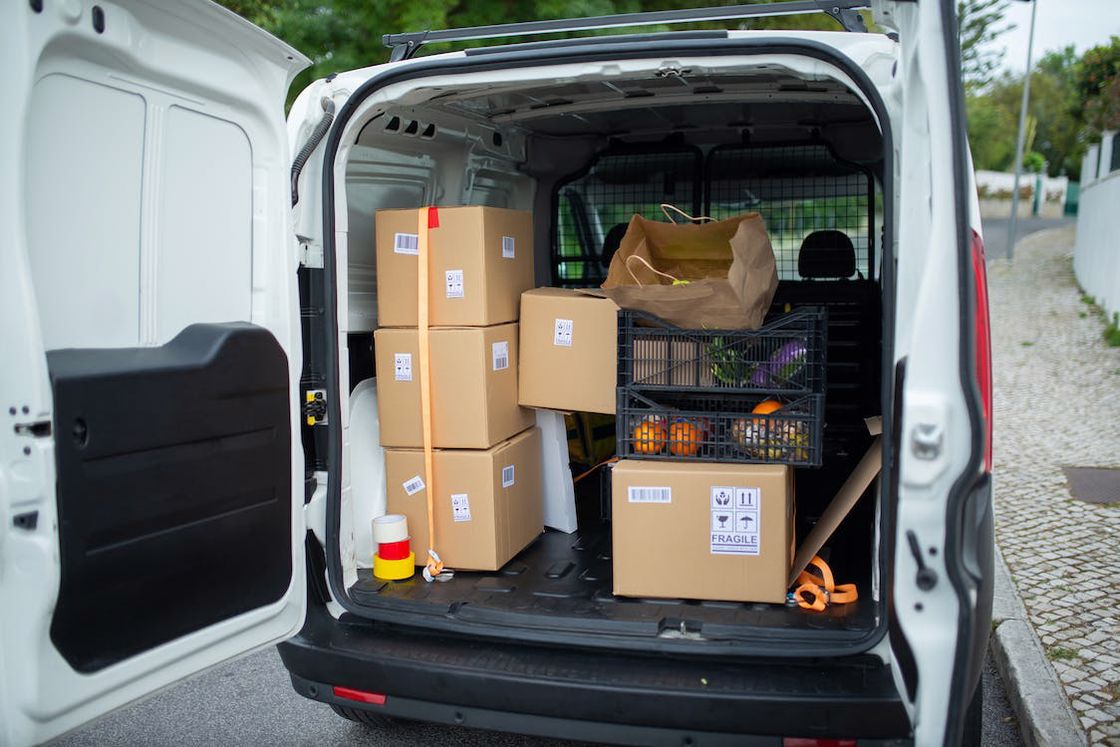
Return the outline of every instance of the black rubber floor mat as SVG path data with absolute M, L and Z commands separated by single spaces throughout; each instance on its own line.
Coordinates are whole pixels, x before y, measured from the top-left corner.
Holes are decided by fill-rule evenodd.
M 1120 504 L 1120 469 L 1110 468 L 1075 467 L 1063 467 L 1071 495 L 1075 498 L 1088 503 L 1101 504 Z
M 427 584 L 418 574 L 404 582 L 384 582 L 373 578 L 369 570 L 359 570 L 359 581 L 349 590 L 355 602 L 415 611 L 435 612 L 474 622 L 490 621 L 507 626 L 655 637 L 666 631 L 679 631 L 713 640 L 736 640 L 794 631 L 823 630 L 859 635 L 875 626 L 876 605 L 871 598 L 869 573 L 853 580 L 858 584 L 861 599 L 853 604 L 835 605 L 821 613 L 804 611 L 794 606 L 713 601 L 623 598 L 612 595 L 610 525 L 601 522 L 571 535 L 549 530 L 496 573 L 457 572 L 451 581 Z

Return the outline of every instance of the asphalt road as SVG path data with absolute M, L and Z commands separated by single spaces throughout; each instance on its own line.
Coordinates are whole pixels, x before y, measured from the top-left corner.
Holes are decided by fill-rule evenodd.
M 427 725 L 410 725 L 402 729 L 376 730 L 357 725 L 335 715 L 328 707 L 296 695 L 275 650 L 270 648 L 203 674 L 109 716 L 54 743 L 60 747 L 98 747 L 124 745 L 344 745 L 405 747 L 448 744 L 505 747 L 570 745 L 574 743 L 471 730 L 463 727 Z M 1017 747 L 1023 743 L 1002 682 L 989 658 L 984 674 L 985 702 L 983 744 L 995 747 Z
M 986 258 L 990 259 L 1006 257 L 1010 218 L 989 218 L 982 221 Z M 1059 219 L 1039 218 L 1020 218 L 1017 222 L 1016 232 L 1018 241 L 1031 233 L 1042 230 L 1064 226 L 1075 221 L 1074 217 L 1064 217 Z

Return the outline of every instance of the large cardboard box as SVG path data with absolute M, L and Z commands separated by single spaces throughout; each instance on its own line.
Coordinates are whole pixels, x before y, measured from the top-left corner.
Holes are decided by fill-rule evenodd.
M 532 213 L 499 208 L 472 206 L 468 207 L 442 207 L 438 209 L 439 228 L 429 229 L 429 310 L 431 326 L 485 326 L 517 320 L 520 294 L 533 286 Z M 417 327 L 418 279 L 418 211 L 414 209 L 376 211 L 375 218 L 378 322 L 381 327 Z
M 519 385 L 519 401 L 524 406 L 562 410 L 614 414 L 616 407 L 617 366 L 617 305 L 608 299 L 586 295 L 570 289 L 539 288 L 523 293 L 521 299 L 521 355 Z
M 540 431 L 532 428 L 487 450 L 436 450 L 433 455 L 433 487 L 436 548 L 447 567 L 460 570 L 498 570 L 542 532 L 542 520 Z M 405 514 L 417 565 L 425 565 L 429 545 L 427 523 L 427 489 L 424 479 L 423 450 L 387 449 L 385 453 L 388 512 Z
M 488 448 L 533 425 L 533 412 L 518 405 L 518 324 L 511 323 L 489 327 L 444 328 L 430 330 L 429 337 L 433 448 Z M 418 331 L 414 328 L 381 328 L 374 333 L 374 341 L 381 443 L 384 447 L 423 447 L 422 434 Z
M 614 594 L 629 596 L 784 603 L 794 548 L 794 486 L 792 469 L 783 465 L 718 464 L 623 460 L 615 465 L 612 478 L 612 510 Z

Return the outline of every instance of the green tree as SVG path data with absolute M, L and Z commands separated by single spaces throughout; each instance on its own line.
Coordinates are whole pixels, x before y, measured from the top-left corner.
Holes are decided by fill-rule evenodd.
M 990 83 L 1003 58 L 1003 49 L 993 47 L 993 41 L 1016 26 L 1005 21 L 1008 0 L 958 0 L 957 4 L 962 76 L 967 90 L 973 92 L 982 89 Z
M 1101 131 L 1120 128 L 1120 36 L 1112 36 L 1109 44 L 1092 48 L 1084 54 L 1074 77 L 1074 84 L 1080 106 L 1077 116 L 1079 121 L 1085 125 L 1090 135 L 1098 135 Z

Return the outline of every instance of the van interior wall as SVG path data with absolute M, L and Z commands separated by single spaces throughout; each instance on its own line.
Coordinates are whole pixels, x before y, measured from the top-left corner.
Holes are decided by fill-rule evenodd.
M 670 143 L 704 149 L 735 143 L 825 143 L 837 158 L 867 167 L 879 180 L 883 166 L 882 140 L 870 113 L 847 102 L 810 104 L 781 101 L 769 104 L 696 106 L 683 118 L 694 126 L 679 126 L 682 113 L 645 113 L 637 103 L 619 108 L 616 116 L 598 116 L 581 124 L 578 116 L 529 120 L 512 126 L 466 117 L 436 104 L 383 112 L 367 124 L 348 153 L 345 182 L 348 216 L 348 312 L 346 322 L 351 348 L 351 387 L 372 373 L 365 367 L 377 323 L 373 220 L 376 210 L 434 205 L 485 205 L 533 211 L 537 285 L 556 285 L 551 262 L 556 216 L 555 188 L 587 170 L 604 150 L 621 145 L 632 148 Z M 872 440 L 852 417 L 878 415 L 881 317 L 876 284 L 873 303 L 852 314 L 844 301 L 835 311 L 842 321 L 829 352 L 852 358 L 862 352 L 871 362 L 871 377 L 846 383 L 842 428 L 826 429 L 826 464 L 821 469 L 797 471 L 798 539 L 805 534 Z M 833 566 L 839 581 L 859 580 L 862 593 L 873 577 L 877 512 L 874 495 L 861 500 L 830 543 Z M 824 283 L 804 294 L 806 284 L 782 279 L 775 308 L 799 296 L 821 303 Z M 581 520 L 595 515 L 599 479 L 582 483 Z M 369 517 L 354 516 L 354 531 L 368 531 Z M 665 131 L 651 131 L 650 122 L 665 122 Z M 877 268 L 872 267 L 866 281 L 877 283 Z

